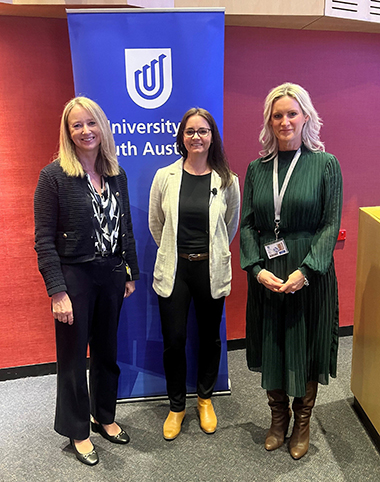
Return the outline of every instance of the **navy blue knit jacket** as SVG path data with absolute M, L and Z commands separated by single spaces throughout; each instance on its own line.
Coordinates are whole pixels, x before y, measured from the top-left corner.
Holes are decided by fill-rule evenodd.
M 34 196 L 35 228 L 35 249 L 37 253 L 39 269 L 44 279 L 47 291 L 50 296 L 56 293 L 67 290 L 60 264 L 71 264 L 89 261 L 95 259 L 95 234 L 93 210 L 86 178 L 69 176 L 64 173 L 57 160 L 42 169 Z M 123 260 L 130 266 L 133 280 L 140 279 L 131 218 L 127 182 L 125 171 L 120 167 L 120 175 L 106 178 L 110 188 L 119 203 L 121 213 L 120 234 L 120 243 Z

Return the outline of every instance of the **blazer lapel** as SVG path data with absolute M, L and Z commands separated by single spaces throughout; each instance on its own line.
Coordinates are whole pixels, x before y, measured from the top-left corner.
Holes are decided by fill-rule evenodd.
M 172 169 L 169 174 L 168 183 L 168 194 L 170 206 L 171 219 L 173 231 L 176 239 L 177 235 L 178 227 L 178 221 L 179 215 L 178 211 L 179 205 L 179 195 L 182 178 L 183 164 L 183 159 L 181 158 L 172 165 Z

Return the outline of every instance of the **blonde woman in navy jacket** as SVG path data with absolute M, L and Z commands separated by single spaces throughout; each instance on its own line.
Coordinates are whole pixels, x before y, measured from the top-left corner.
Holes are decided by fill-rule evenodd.
M 61 120 L 59 157 L 41 171 L 35 195 L 35 237 L 39 268 L 52 301 L 52 311 L 55 319 L 57 358 L 57 397 L 55 431 L 68 437 L 78 460 L 87 465 L 94 465 L 100 460 L 89 437 L 90 427 L 90 412 L 93 417 L 91 428 L 112 443 L 125 444 L 129 441 L 128 434 L 114 421 L 119 372 L 116 361 L 117 349 L 117 329 L 123 298 L 131 295 L 135 289 L 135 282 L 139 275 L 131 218 L 126 174 L 117 162 L 113 137 L 105 114 L 96 103 L 86 97 L 76 97 L 66 105 Z M 90 398 L 87 390 L 86 363 L 88 343 L 90 347 Z
M 185 414 L 186 390 L 186 357 L 185 353 L 187 317 L 191 299 L 193 299 L 197 317 L 199 338 L 198 375 L 197 387 L 200 424 L 205 433 L 215 433 L 217 420 L 211 401 L 211 395 L 218 376 L 221 343 L 219 331 L 225 296 L 229 295 L 231 287 L 231 255 L 229 246 L 238 228 L 240 197 L 238 178 L 230 171 L 216 123 L 210 113 L 203 109 L 193 108 L 184 115 L 177 136 L 177 145 L 182 158 L 167 167 L 158 170 L 152 183 L 149 210 L 149 227 L 158 248 L 153 277 L 153 287 L 158 295 L 164 345 L 164 366 L 171 409 L 162 429 L 165 440 L 172 440 L 178 436 Z

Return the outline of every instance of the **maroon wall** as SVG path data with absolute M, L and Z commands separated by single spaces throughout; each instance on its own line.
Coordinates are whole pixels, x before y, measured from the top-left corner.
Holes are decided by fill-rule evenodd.
M 262 124 L 263 101 L 269 89 L 286 81 L 299 83 L 309 91 L 313 101 L 324 122 L 321 134 L 327 150 L 337 156 L 341 164 L 344 182 L 344 198 L 343 215 L 341 227 L 347 230 L 347 241 L 338 242 L 335 253 L 340 299 L 340 326 L 353 325 L 358 217 L 358 207 L 380 204 L 378 154 L 378 114 L 380 110 L 380 36 L 376 34 L 341 32 L 321 32 L 243 27 L 227 27 L 225 46 L 225 146 L 233 168 L 239 174 L 242 187 L 248 162 L 258 157 L 259 146 L 258 137 Z M 239 270 L 238 243 L 236 239 L 233 246 L 234 261 L 234 277 L 233 292 L 227 303 L 228 339 L 244 337 L 245 295 L 246 286 L 245 275 Z
M 66 20 L 11 17 L 0 17 L 0 165 L 1 173 L 0 204 L 0 241 L 1 251 L 0 280 L 1 284 L 0 305 L 0 368 L 55 361 L 54 332 L 48 297 L 37 269 L 34 248 L 33 196 L 40 169 L 49 162 L 57 148 L 59 120 L 63 105 L 73 94 L 73 83 Z

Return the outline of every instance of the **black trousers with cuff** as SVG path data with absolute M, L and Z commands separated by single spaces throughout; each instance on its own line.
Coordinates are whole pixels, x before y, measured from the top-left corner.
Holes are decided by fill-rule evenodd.
M 61 265 L 66 283 L 68 296 L 72 302 L 74 321 L 72 325 L 55 320 L 57 360 L 57 395 L 55 424 L 54 428 L 59 433 L 72 439 L 83 440 L 89 436 L 90 426 L 90 412 L 101 425 L 113 423 L 115 415 L 118 381 L 120 370 L 117 364 L 117 332 L 119 317 L 124 295 L 126 279 L 126 268 L 120 256 L 110 256 L 103 258 L 96 258 L 94 261 L 69 265 Z M 87 350 L 88 344 L 90 348 L 90 369 L 89 376 L 90 398 L 88 391 L 86 370 Z
M 158 296 L 164 345 L 164 352 L 163 359 L 171 411 L 179 412 L 185 409 L 186 399 L 186 356 L 187 320 L 190 303 L 193 298 L 198 326 L 199 342 L 197 392 L 199 397 L 206 399 L 211 397 L 218 375 L 221 349 L 220 326 L 224 303 L 224 297 L 217 299 L 212 298 L 210 288 L 209 260 L 191 261 L 179 257 L 173 292 L 168 298 Z

